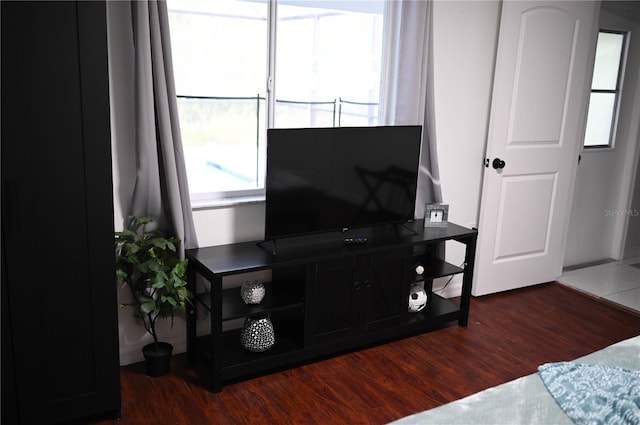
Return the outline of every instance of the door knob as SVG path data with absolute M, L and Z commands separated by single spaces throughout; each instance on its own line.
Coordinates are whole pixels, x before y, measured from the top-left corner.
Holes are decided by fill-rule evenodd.
M 506 164 L 505 161 L 504 161 L 499 158 L 495 158 L 492 163 L 493 168 L 497 170 L 499 169 L 503 169 L 504 168 Z

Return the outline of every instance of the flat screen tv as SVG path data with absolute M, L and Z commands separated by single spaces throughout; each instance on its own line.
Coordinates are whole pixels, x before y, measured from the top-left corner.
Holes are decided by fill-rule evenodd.
M 336 231 L 411 221 L 414 217 L 417 181 L 421 144 L 422 126 L 378 126 L 374 127 L 353 127 L 268 129 L 267 137 L 265 240 L 323 232 Z

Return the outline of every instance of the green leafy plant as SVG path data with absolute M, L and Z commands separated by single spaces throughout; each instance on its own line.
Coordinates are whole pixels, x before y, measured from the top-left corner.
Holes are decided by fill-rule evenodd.
M 171 319 L 172 327 L 175 314 L 184 311 L 187 303 L 191 303 L 193 296 L 186 288 L 187 284 L 185 278 L 188 259 L 179 260 L 176 251 L 176 247 L 182 241 L 175 237 L 167 237 L 159 230 L 147 230 L 147 226 L 154 220 L 147 217 L 136 217 L 135 222 L 137 226 L 136 230 L 125 230 L 115 233 L 116 261 L 116 273 L 118 281 L 129 286 L 134 299 L 131 303 L 122 303 L 120 307 L 135 307 L 134 315 L 142 320 L 145 328 L 152 336 L 157 346 L 158 340 L 156 329 L 157 319 Z

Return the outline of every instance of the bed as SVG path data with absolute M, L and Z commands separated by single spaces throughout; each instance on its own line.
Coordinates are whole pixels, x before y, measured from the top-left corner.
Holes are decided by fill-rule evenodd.
M 538 372 L 477 393 L 462 399 L 394 421 L 392 425 L 427 424 L 566 424 L 640 424 L 640 335 L 617 343 L 571 362 L 550 363 L 541 365 Z

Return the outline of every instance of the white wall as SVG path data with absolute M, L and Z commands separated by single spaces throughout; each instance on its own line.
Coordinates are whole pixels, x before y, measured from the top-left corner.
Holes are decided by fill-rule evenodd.
M 635 91 L 634 103 L 631 114 L 632 118 L 629 127 L 629 143 L 636 146 L 635 158 L 628 158 L 631 163 L 630 177 L 635 176 L 631 180 L 632 190 L 630 196 L 631 200 L 626 213 L 628 219 L 626 229 L 626 238 L 623 255 L 623 259 L 640 258 L 640 62 L 640 25 L 640 3 L 636 2 L 636 7 L 639 11 L 635 14 L 633 34 L 634 52 L 635 56 L 637 77 Z
M 637 249 L 639 242 L 637 222 L 640 218 L 628 215 L 632 211 L 631 198 L 637 163 L 638 129 L 640 121 L 640 99 L 638 91 L 640 84 L 640 30 L 639 24 L 607 10 L 609 6 L 605 1 L 600 17 L 600 28 L 632 31 L 621 100 L 619 120 L 614 149 L 602 150 L 583 150 L 582 159 L 577 171 L 576 183 L 570 221 L 564 265 L 571 266 L 610 258 L 618 260 L 622 259 L 627 227 L 627 220 L 631 220 L 630 229 L 635 229 L 636 238 L 628 242 L 629 249 Z
M 444 201 L 450 205 L 450 221 L 466 226 L 477 226 L 485 147 L 500 8 L 500 1 L 437 1 L 434 5 L 434 71 L 437 144 Z M 129 2 L 108 2 L 108 7 L 114 172 L 114 221 L 116 230 L 122 229 L 135 179 L 135 151 L 132 147 L 134 132 L 134 119 L 132 99 L 132 49 Z M 194 218 L 200 247 L 261 239 L 264 235 L 264 203 L 252 203 L 233 206 L 194 210 Z M 121 365 L 143 360 L 139 349 L 150 340 L 141 325 L 135 322 L 130 310 L 124 309 L 119 316 Z M 185 348 L 184 321 L 177 320 L 172 331 L 166 327 L 159 331 L 163 339 L 174 344 L 175 352 L 183 352 Z M 460 265 L 464 259 L 462 246 L 453 241 L 448 247 L 447 260 Z M 459 295 L 460 280 L 454 280 L 445 294 Z M 130 299 L 125 288 L 119 292 L 119 303 Z
M 638 170 L 638 166 L 636 166 L 634 188 L 631 204 L 629 208 L 629 218 L 623 259 L 631 259 L 640 258 L 640 173 Z M 636 143 L 640 144 L 640 138 L 636 136 Z M 639 99 L 640 97 L 640 89 L 636 92 Z

